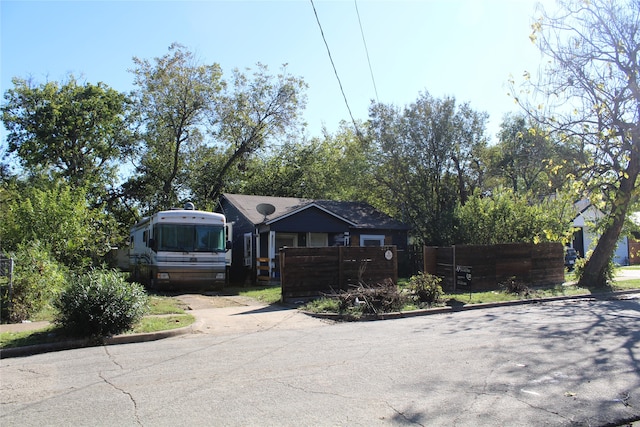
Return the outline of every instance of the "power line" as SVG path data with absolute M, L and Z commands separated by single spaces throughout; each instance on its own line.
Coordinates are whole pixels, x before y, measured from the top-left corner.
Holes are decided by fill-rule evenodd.
M 379 101 L 377 89 L 372 68 L 368 50 L 363 29 L 361 20 L 357 4 L 357 0 L 354 0 L 354 3 L 359 24 L 362 38 L 367 58 L 369 68 L 372 81 L 377 102 L 379 103 Z
M 359 133 L 357 125 L 350 108 L 340 79 L 327 42 L 314 4 L 313 0 L 310 0 L 322 37 L 328 53 L 329 58 L 331 63 L 343 97 L 346 106 L 357 133 Z

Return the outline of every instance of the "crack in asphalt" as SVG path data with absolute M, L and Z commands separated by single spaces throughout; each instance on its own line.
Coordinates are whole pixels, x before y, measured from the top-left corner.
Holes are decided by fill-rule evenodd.
M 406 421 L 412 424 L 419 425 L 417 426 L 425 427 L 425 425 L 409 417 L 403 412 L 398 410 L 392 405 L 388 402 L 385 401 L 385 404 L 399 416 Z
M 142 426 L 143 425 L 140 419 L 138 411 L 138 406 L 136 401 L 132 394 L 124 389 L 119 387 L 104 376 L 102 372 L 99 372 L 99 376 L 103 381 L 103 382 L 124 395 L 127 396 L 133 405 L 134 411 L 134 417 L 137 424 Z M 106 353 L 110 361 L 121 370 L 123 370 L 122 365 L 118 363 L 115 359 L 109 352 L 106 346 L 104 346 L 105 353 Z

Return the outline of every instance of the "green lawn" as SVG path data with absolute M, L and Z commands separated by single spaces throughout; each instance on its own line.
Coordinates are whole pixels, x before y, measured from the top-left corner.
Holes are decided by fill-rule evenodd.
M 512 294 L 502 291 L 491 291 L 471 292 L 449 293 L 444 294 L 440 306 L 492 303 L 563 296 L 588 295 L 592 292 L 588 289 L 580 288 L 575 285 L 575 275 L 569 272 L 566 277 L 567 283 L 560 285 L 545 287 L 531 287 L 529 293 L 525 295 Z M 338 311 L 337 301 L 326 298 L 322 298 L 317 300 L 309 302 L 301 308 L 312 312 L 323 313 L 330 313 Z M 640 279 L 629 279 L 627 280 L 617 280 L 612 287 L 614 291 L 631 290 L 640 289 Z M 409 311 L 418 308 L 414 305 L 409 303 L 403 307 L 401 311 Z M 398 285 L 402 288 L 408 283 L 408 279 L 400 279 Z M 622 267 L 624 269 L 640 269 L 640 266 Z
M 190 325 L 195 321 L 194 317 L 185 312 L 185 305 L 176 298 L 165 296 L 151 295 L 150 300 L 150 312 L 128 333 L 153 332 L 174 329 Z M 565 296 L 585 294 L 591 293 L 588 289 L 578 288 L 574 285 L 566 284 L 552 287 L 540 288 L 532 288 L 530 296 L 522 296 L 495 291 L 444 294 L 443 305 L 488 303 L 555 296 Z M 6 348 L 56 342 L 68 337 L 62 336 L 62 330 L 53 324 L 41 330 L 16 333 L 5 332 L 0 334 L 0 348 Z M 224 288 L 226 294 L 246 296 L 268 304 L 278 303 L 281 299 L 281 286 L 269 286 L 239 287 Z M 333 302 L 325 300 L 317 300 L 305 306 L 306 309 L 319 312 L 330 312 L 336 310 L 336 306 Z M 614 290 L 623 290 L 640 289 L 640 279 L 618 280 L 614 285 Z M 45 320 L 52 321 L 54 314 L 52 310 L 45 310 L 34 317 L 33 321 Z M 623 269 L 639 270 L 640 266 L 631 266 Z M 567 277 L 568 283 L 575 279 L 570 273 Z M 408 304 L 403 311 L 416 309 Z M 406 283 L 406 279 L 401 281 L 400 286 Z
M 274 286 L 270 285 L 268 286 L 245 287 L 232 288 L 228 289 L 233 293 L 237 293 L 239 295 L 249 297 L 264 303 L 267 304 L 271 304 L 278 303 L 281 299 L 281 287 L 278 285 Z
M 185 313 L 185 305 L 175 298 L 151 295 L 149 303 L 149 313 L 127 333 L 147 333 L 174 329 L 190 325 L 196 320 L 193 316 Z M 53 324 L 39 330 L 20 332 L 8 332 L 0 333 L 0 348 L 8 348 L 57 342 L 69 338 L 65 336 L 63 329 Z M 53 321 L 54 315 L 53 311 L 46 310 L 34 317 L 33 321 Z

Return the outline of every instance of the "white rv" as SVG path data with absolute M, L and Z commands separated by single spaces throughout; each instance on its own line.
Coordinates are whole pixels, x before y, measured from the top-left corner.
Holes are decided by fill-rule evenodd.
M 131 228 L 130 239 L 130 268 L 132 280 L 143 283 L 152 288 L 160 287 L 173 289 L 192 286 L 208 288 L 223 286 L 226 282 L 230 243 L 228 239 L 229 231 L 224 214 L 194 210 L 193 204 L 187 203 L 184 209 L 177 209 L 158 212 L 149 217 L 145 217 Z

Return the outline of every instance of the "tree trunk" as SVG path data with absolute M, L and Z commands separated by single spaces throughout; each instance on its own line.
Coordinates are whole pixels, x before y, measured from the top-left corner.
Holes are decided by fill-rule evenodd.
M 579 281 L 578 285 L 585 288 L 603 288 L 609 285 L 608 281 L 607 270 L 608 264 L 612 257 L 617 245 L 631 200 L 637 178 L 640 171 L 640 141 L 634 138 L 632 144 L 629 163 L 625 171 L 625 175 L 620 181 L 620 186 L 617 191 L 612 206 L 611 220 L 599 240 L 591 256 L 585 265 L 583 273 Z

